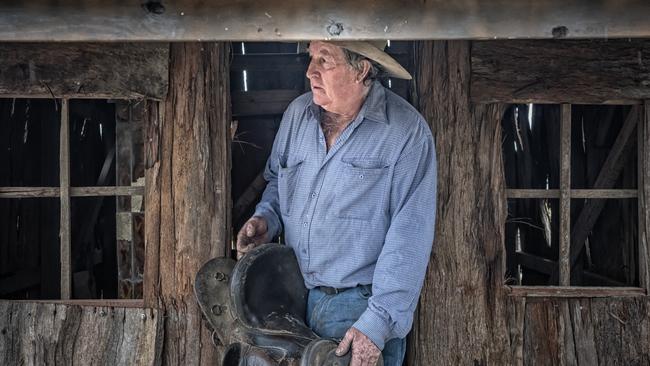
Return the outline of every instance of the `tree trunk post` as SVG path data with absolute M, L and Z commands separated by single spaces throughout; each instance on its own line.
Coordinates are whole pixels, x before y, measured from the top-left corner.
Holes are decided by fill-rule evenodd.
M 501 365 L 512 364 L 504 283 L 505 260 L 504 241 L 506 206 L 501 146 L 501 120 L 504 106 L 497 104 L 471 104 L 470 99 L 470 43 L 465 41 L 426 41 L 416 43 L 415 63 L 418 106 L 420 111 L 431 126 L 437 148 L 439 184 L 435 243 L 410 338 L 407 357 L 409 365 Z
M 198 269 L 209 259 L 228 254 L 230 246 L 230 154 L 229 45 L 225 43 L 176 43 L 171 45 L 169 90 L 165 102 L 149 104 L 145 147 L 146 173 L 146 225 L 145 302 L 147 306 L 157 307 L 163 312 L 164 324 L 162 347 L 162 365 L 216 365 L 219 358 L 210 333 L 205 325 L 193 291 L 193 282 Z

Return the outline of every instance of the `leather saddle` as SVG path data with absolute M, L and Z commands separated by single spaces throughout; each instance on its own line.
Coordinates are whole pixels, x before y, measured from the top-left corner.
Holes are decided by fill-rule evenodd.
M 262 245 L 249 252 L 239 262 L 228 258 L 216 258 L 206 262 L 196 275 L 194 289 L 199 305 L 212 330 L 215 344 L 227 346 L 222 361 L 222 366 L 344 366 L 350 363 L 351 352 L 341 357 L 334 355 L 337 344 L 334 340 L 320 338 L 305 323 L 308 291 L 304 283 L 293 249 L 287 246 L 273 243 Z M 383 365 L 382 359 L 377 365 Z

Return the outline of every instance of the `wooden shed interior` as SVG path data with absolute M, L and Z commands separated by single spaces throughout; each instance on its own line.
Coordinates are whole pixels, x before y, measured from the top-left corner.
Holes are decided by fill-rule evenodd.
M 437 145 L 438 177 L 436 239 L 408 343 L 407 365 L 597 365 L 650 363 L 650 42 L 648 1 L 516 1 L 404 2 L 376 1 L 369 12 L 352 3 L 281 1 L 208 2 L 189 0 L 133 2 L 42 0 L 28 6 L 13 0 L 0 5 L 0 364 L 66 364 L 217 365 L 225 345 L 215 344 L 193 296 L 192 283 L 199 266 L 213 257 L 233 255 L 233 236 L 250 215 L 265 186 L 262 171 L 287 103 L 308 90 L 306 39 L 392 39 L 387 50 L 414 75 L 413 81 L 385 80 L 384 85 L 414 105 L 429 123 Z

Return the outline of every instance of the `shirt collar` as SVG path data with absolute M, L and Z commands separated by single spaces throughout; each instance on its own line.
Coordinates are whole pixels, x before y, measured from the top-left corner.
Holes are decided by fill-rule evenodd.
M 385 89 L 379 81 L 374 81 L 368 94 L 360 110 L 359 114 L 355 120 L 369 119 L 376 122 L 388 124 L 388 119 L 386 113 L 386 100 Z M 308 106 L 313 116 L 317 118 L 320 117 L 321 108 L 313 102 L 313 97 Z

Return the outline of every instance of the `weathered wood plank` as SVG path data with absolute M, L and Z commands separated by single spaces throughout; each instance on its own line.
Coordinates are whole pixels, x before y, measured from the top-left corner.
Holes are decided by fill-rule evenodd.
M 638 212 L 639 273 L 640 286 L 650 293 L 650 190 L 650 99 L 644 102 L 644 109 L 643 118 L 637 129 L 638 141 L 638 185 L 639 189 Z
M 591 198 L 608 199 L 614 199 L 637 198 L 639 194 L 639 191 L 635 189 L 571 189 L 570 194 L 571 198 L 576 198 L 587 199 Z M 560 189 L 506 189 L 506 197 L 509 198 L 560 198 Z
M 61 105 L 60 141 L 59 152 L 59 175 L 60 225 L 59 229 L 60 237 L 60 298 L 64 300 L 70 299 L 72 294 L 71 283 L 71 237 L 70 198 L 70 176 L 69 115 L 69 99 L 63 99 Z
M 564 286 L 510 286 L 507 291 L 509 296 L 520 297 L 535 297 L 546 298 L 563 297 L 576 298 L 585 297 L 589 298 L 604 297 L 643 297 L 647 294 L 644 289 L 633 287 L 586 287 Z
M 529 103 L 634 104 L 650 97 L 650 40 L 609 40 L 545 41 L 533 40 L 485 41 L 474 42 L 472 46 L 472 66 L 471 97 L 473 102 L 490 103 L 498 102 L 511 103 Z
M 143 298 L 147 307 L 158 307 L 160 298 L 160 283 L 159 279 L 160 261 L 160 243 L 163 229 L 160 225 L 162 214 L 161 209 L 162 199 L 161 192 L 162 186 L 161 155 L 162 144 L 172 143 L 162 138 L 170 139 L 169 133 L 162 137 L 161 124 L 163 109 L 158 102 L 152 101 L 146 103 L 145 128 L 144 134 L 145 146 L 145 192 L 144 199 L 147 205 L 145 213 L 145 251 L 144 279 Z
M 204 325 L 193 291 L 193 282 L 196 274 L 203 263 L 214 257 L 227 255 L 230 247 L 230 217 L 231 213 L 229 151 L 230 146 L 229 53 L 227 43 L 180 43 L 172 45 L 170 64 L 170 89 L 166 100 L 161 103 L 154 103 L 147 113 L 146 166 L 146 220 L 145 303 L 157 305 L 165 311 L 163 363 L 183 365 L 217 364 L 218 352 L 212 342 L 210 330 Z
M 121 196 L 144 195 L 144 187 L 141 186 L 97 187 L 69 187 L 69 193 L 71 197 L 109 196 Z M 0 198 L 19 198 L 42 197 L 60 197 L 60 191 L 58 187 L 2 187 L 0 190 Z
M 0 198 L 19 198 L 42 197 L 59 197 L 60 192 L 58 187 L 2 187 L 0 190 Z
M 145 307 L 143 299 L 71 299 L 69 300 L 11 300 L 14 302 L 32 304 L 30 303 L 39 304 L 57 304 L 81 306 L 106 307 L 133 308 L 137 308 L 141 309 Z
M 160 43 L 77 43 L 73 44 L 49 43 L 0 43 L 0 95 L 17 95 L 35 97 L 60 98 L 65 97 L 69 98 L 84 97 L 138 99 L 142 98 L 161 99 L 166 95 L 168 83 L 168 59 L 169 49 L 168 44 Z
M 517 302 L 509 302 L 511 321 L 514 327 L 519 326 L 524 329 L 524 365 L 574 365 L 578 366 L 609 365 L 644 365 L 650 363 L 650 320 L 647 316 L 650 300 L 645 297 L 605 297 L 588 299 L 526 299 L 525 314 L 522 322 L 516 312 Z
M 634 189 L 570 189 L 571 198 L 588 199 L 593 199 L 597 198 L 602 199 L 619 199 L 638 198 L 638 190 Z
M 345 39 L 449 39 L 540 38 L 564 37 L 571 38 L 612 38 L 649 36 L 650 32 L 646 17 L 650 10 L 650 5 L 644 0 L 617 0 L 598 2 L 587 0 L 574 0 L 568 3 L 560 0 L 532 1 L 509 0 L 493 1 L 472 0 L 444 1 L 392 1 L 388 0 L 355 2 L 282 0 L 202 1 L 198 0 L 140 1 L 118 1 L 109 3 L 99 0 L 33 0 L 28 3 L 15 0 L 3 1 L 0 10 L 0 39 L 29 41 L 44 40 L 74 41 L 87 40 L 115 41 L 168 40 L 178 41 L 215 40 L 293 40 L 338 38 Z
M 559 286 L 570 286 L 570 250 L 571 244 L 570 240 L 571 228 L 570 224 L 571 220 L 571 152 L 571 104 L 563 104 L 561 108 L 560 143 L 560 217 L 559 240 L 559 269 Z M 551 285 L 554 284 L 552 279 Z
M 154 365 L 159 364 L 160 357 L 156 343 L 161 341 L 159 331 L 162 326 L 157 310 L 140 308 L 121 308 L 105 306 L 90 306 L 0 301 L 0 364 L 5 365 L 142 365 Z
M 537 302 L 527 301 L 525 311 L 523 329 L 523 347 L 524 365 L 560 365 L 560 359 L 562 356 L 560 348 L 560 344 L 564 340 L 560 337 L 561 315 L 557 306 L 553 307 L 549 306 L 544 302 Z
M 143 195 L 145 191 L 145 187 L 141 186 L 98 186 L 94 187 L 70 187 L 70 194 L 72 197 L 111 196 L 124 196 Z

